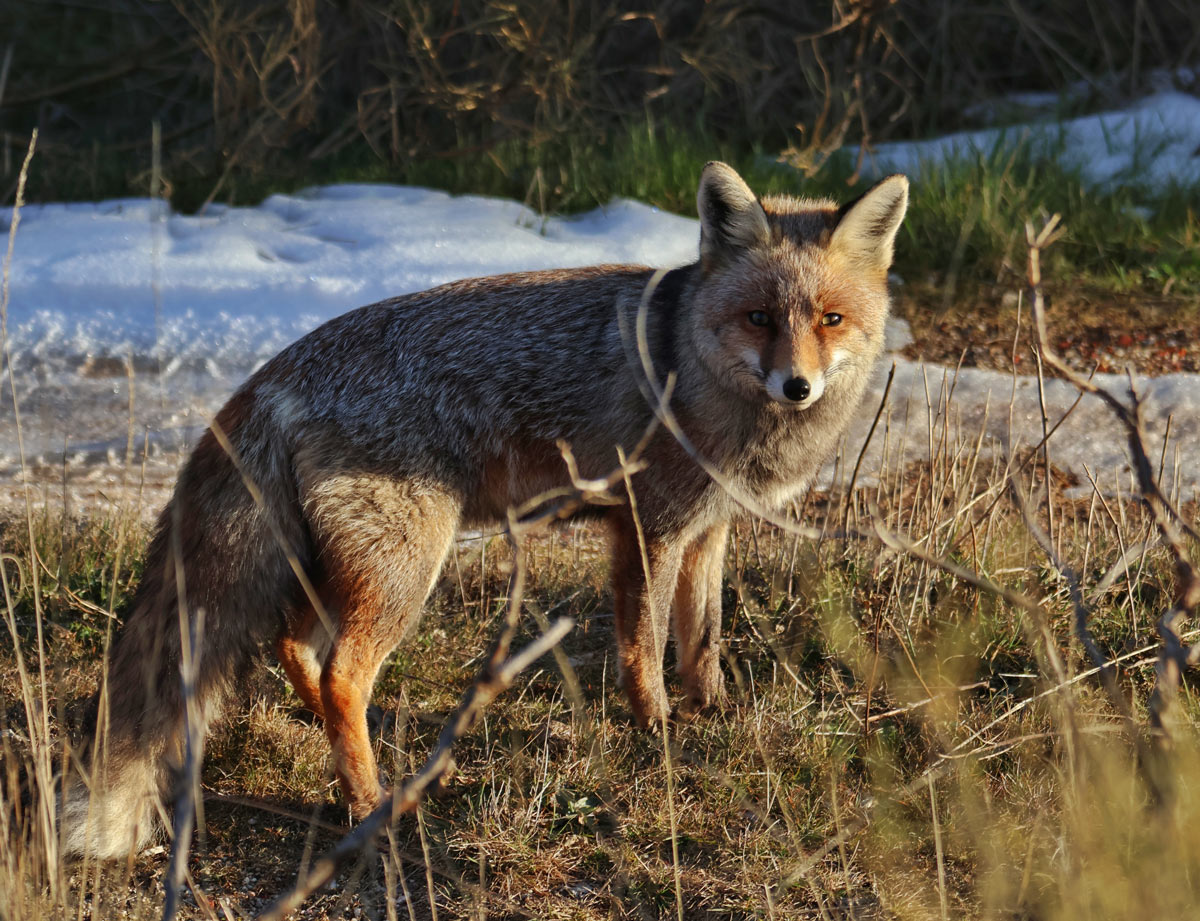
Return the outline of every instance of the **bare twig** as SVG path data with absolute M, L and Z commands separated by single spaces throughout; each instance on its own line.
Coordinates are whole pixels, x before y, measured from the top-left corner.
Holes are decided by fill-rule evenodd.
M 452 747 L 469 729 L 488 704 L 511 684 L 518 674 L 553 647 L 572 629 L 574 622 L 569 618 L 559 618 L 548 630 L 519 652 L 507 658 L 507 652 L 516 629 L 525 572 L 524 556 L 518 545 L 514 544 L 516 563 L 514 567 L 509 610 L 487 663 L 442 731 L 437 745 L 421 769 L 405 783 L 395 789 L 390 800 L 370 814 L 332 849 L 316 861 L 308 873 L 259 917 L 263 921 L 276 921 L 289 915 L 315 890 L 329 881 L 342 863 L 372 843 L 379 832 L 402 815 L 415 809 L 434 785 L 445 775 L 452 763 Z
M 853 494 L 862 463 L 880 420 L 887 406 L 896 372 L 896 363 L 894 360 L 889 371 L 885 387 L 877 410 L 854 465 L 845 494 L 842 527 L 844 532 L 849 530 L 849 520 L 853 499 Z
M 1098 397 L 1107 405 L 1125 428 L 1129 454 L 1136 474 L 1140 495 L 1175 563 L 1177 591 L 1174 605 L 1160 617 L 1157 626 L 1162 642 L 1155 686 L 1149 701 L 1150 722 L 1163 744 L 1169 743 L 1168 710 L 1177 693 L 1183 671 L 1200 661 L 1200 645 L 1189 647 L 1180 639 L 1179 628 L 1186 617 L 1193 616 L 1200 605 L 1200 576 L 1190 561 L 1184 542 L 1185 535 L 1200 542 L 1200 534 L 1180 513 L 1162 491 L 1146 447 L 1142 421 L 1142 404 L 1131 377 L 1127 403 L 1075 371 L 1052 350 L 1047 332 L 1040 264 L 1040 251 L 1060 236 L 1059 215 L 1053 215 L 1038 232 L 1027 222 L 1028 278 L 1032 295 L 1032 308 L 1039 348 L 1046 364 L 1057 371 L 1080 391 Z
M 1094 640 L 1088 622 L 1092 612 L 1084 599 L 1081 585 L 1077 574 L 1056 552 L 1052 539 L 1038 524 L 1025 501 L 1015 477 L 1010 477 L 1010 493 L 1023 518 L 1025 526 L 1051 564 L 1062 576 L 1066 582 L 1074 613 L 1074 628 L 1076 635 L 1092 663 L 1096 666 L 1110 701 L 1120 715 L 1130 738 L 1137 743 L 1137 733 L 1130 706 L 1117 685 L 1115 670 L 1107 657 Z
M 684 908 L 679 857 L 677 815 L 675 805 L 675 778 L 671 754 L 669 714 L 663 709 L 657 716 L 660 722 L 666 780 L 666 800 L 670 832 L 673 877 L 678 921 L 684 921 Z M 658 635 L 667 618 L 661 619 L 653 608 L 652 571 L 645 538 L 631 477 L 626 473 L 624 480 L 625 487 L 635 528 L 646 585 L 646 597 L 651 606 L 650 619 L 654 634 L 654 644 L 659 656 L 665 647 L 665 637 Z M 622 469 L 627 467 L 624 451 L 618 446 L 617 450 Z
M 180 621 L 183 649 L 180 666 L 185 708 L 184 760 L 178 783 L 177 797 L 173 812 L 172 844 L 166 882 L 162 921 L 172 921 L 180 908 L 179 895 L 185 879 L 190 843 L 199 805 L 199 773 L 204 747 L 203 720 L 198 710 L 199 705 L 196 692 L 196 684 L 201 664 L 204 608 L 197 608 L 189 619 L 181 603 Z
M 891 531 L 884 525 L 879 511 L 875 508 L 872 512 L 872 525 L 881 542 L 890 548 L 919 560 L 1027 612 L 1033 620 L 1035 628 L 1042 638 L 1048 665 L 1058 683 L 1065 686 L 1067 680 L 1065 668 L 1041 606 L 1025 594 L 994 582 L 986 577 L 923 549 L 907 537 Z

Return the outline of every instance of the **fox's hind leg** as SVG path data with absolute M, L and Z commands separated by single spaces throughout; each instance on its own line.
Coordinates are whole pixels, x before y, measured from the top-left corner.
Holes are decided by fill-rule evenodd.
M 304 599 L 296 612 L 289 616 L 286 624 L 276 642 L 276 652 L 280 663 L 302 703 L 319 718 L 324 719 L 324 710 L 321 698 L 320 679 L 323 666 L 333 641 L 332 623 L 326 626 L 309 599 Z
M 684 698 L 680 706 L 680 714 L 685 717 L 721 702 L 724 692 L 719 656 L 722 607 L 722 572 L 729 527 L 726 522 L 712 527 L 693 541 L 684 552 L 674 599 L 673 619 L 678 671 L 683 682 Z
M 336 612 L 335 636 L 320 673 L 320 703 L 333 752 L 338 778 L 354 818 L 364 817 L 383 800 L 376 763 L 369 739 L 366 713 L 376 675 L 383 660 L 417 619 L 456 532 L 461 506 L 459 500 L 431 486 L 356 473 L 322 478 L 305 496 L 305 507 L 316 538 L 324 582 L 322 589 Z

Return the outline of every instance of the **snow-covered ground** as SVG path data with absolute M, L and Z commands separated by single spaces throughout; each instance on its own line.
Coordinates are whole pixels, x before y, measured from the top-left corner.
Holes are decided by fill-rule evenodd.
M 697 222 L 626 200 L 575 218 L 545 220 L 514 202 L 396 186 L 340 185 L 273 197 L 254 208 L 211 207 L 201 216 L 171 215 L 145 199 L 27 206 L 21 211 L 11 270 L 7 326 L 26 462 L 38 484 L 69 484 L 77 502 L 105 502 L 119 477 L 131 433 L 137 446 L 149 442 L 151 478 L 165 485 L 196 434 L 234 388 L 256 365 L 314 325 L 355 306 L 458 278 L 508 271 L 612 262 L 675 266 L 696 258 Z M 1035 444 L 1043 433 L 1036 381 L 983 370 L 965 369 L 952 379 L 945 370 L 899 360 L 886 431 L 876 435 L 859 480 L 868 480 L 884 465 L 883 447 L 893 452 L 887 464 L 925 455 L 950 387 L 949 430 L 1004 450 Z M 1060 127 L 1029 130 L 1061 146 L 1063 156 L 1081 158 L 1097 181 L 1118 181 L 1137 169 L 1145 181 L 1200 180 L 1200 99 L 1164 92 L 1126 112 L 1075 120 Z M 1167 485 L 1191 496 L 1200 483 L 1200 376 L 1174 375 L 1136 383 L 1147 402 L 1147 426 L 1156 458 L 1169 417 L 1172 437 L 1166 451 Z M 1123 436 L 1097 401 L 1087 399 L 1051 439 L 1052 460 L 1087 484 L 1092 475 L 1106 492 L 1129 489 Z M 1003 135 L 983 133 L 909 145 L 883 145 L 876 154 L 882 168 L 913 170 L 919 162 L 973 145 L 985 149 L 1024 132 L 1009 128 Z M 20 447 L 6 378 L 0 408 L 0 476 L 12 483 L 20 474 Z M 855 457 L 879 400 L 889 356 L 847 442 L 846 453 Z M 1046 385 L 1046 412 L 1052 425 L 1076 399 L 1070 386 L 1051 380 Z M 1123 389 L 1127 381 L 1113 375 L 1104 384 Z M 0 210 L 0 228 L 11 215 Z
M 881 144 L 874 150 L 873 165 L 877 173 L 904 172 L 916 178 L 925 163 L 935 164 L 952 158 L 1007 151 L 1018 145 L 1027 145 L 1034 154 L 1057 156 L 1070 166 L 1079 168 L 1085 178 L 1097 184 L 1133 184 L 1162 188 L 1173 181 L 1188 185 L 1200 180 L 1200 98 L 1178 91 L 1163 91 L 1148 97 L 1127 109 L 1090 115 L 1059 122 L 1050 121 L 958 133 L 926 141 Z

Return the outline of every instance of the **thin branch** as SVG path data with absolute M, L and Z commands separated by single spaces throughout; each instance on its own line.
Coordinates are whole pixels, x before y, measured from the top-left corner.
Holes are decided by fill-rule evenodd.
M 861 532 L 824 532 L 820 529 L 803 526 L 780 515 L 741 488 L 697 448 L 685 432 L 667 402 L 674 380 L 673 374 L 669 375 L 665 384 L 661 384 L 650 353 L 647 329 L 647 320 L 650 302 L 667 270 L 659 269 L 651 277 L 644 288 L 638 307 L 632 341 L 624 313 L 619 314 L 619 328 L 627 350 L 631 352 L 636 348 L 636 357 L 643 372 L 637 383 L 647 403 L 653 407 L 657 419 L 670 433 L 688 456 L 728 495 L 739 505 L 752 514 L 790 534 L 816 541 L 829 537 L 838 538 L 864 538 Z
M 1164 745 L 1170 741 L 1167 723 L 1170 706 L 1178 691 L 1183 671 L 1200 661 L 1200 648 L 1190 648 L 1180 639 L 1179 628 L 1184 619 L 1194 615 L 1200 604 L 1200 576 L 1190 561 L 1184 542 L 1185 535 L 1200 542 L 1200 534 L 1179 512 L 1161 490 L 1153 464 L 1146 449 L 1142 418 L 1142 403 L 1130 374 L 1128 403 L 1073 370 L 1051 347 L 1047 330 L 1040 262 L 1041 250 L 1062 235 L 1057 213 L 1036 233 L 1031 223 L 1025 224 L 1028 253 L 1028 279 L 1032 295 L 1032 308 L 1039 349 L 1046 364 L 1055 369 L 1081 392 L 1096 396 L 1110 408 L 1126 430 L 1128 451 L 1136 474 L 1140 495 L 1175 563 L 1177 592 L 1175 604 L 1158 619 L 1157 628 L 1162 641 L 1155 685 L 1149 701 L 1150 723 Z
M 849 530 L 849 520 L 853 498 L 853 494 L 861 466 L 880 420 L 887 407 L 897 368 L 896 362 L 893 360 L 882 396 L 877 410 L 854 465 L 845 495 L 842 526 L 844 532 Z
M 1077 573 L 1056 552 L 1051 538 L 1038 524 L 1023 497 L 1015 476 L 1009 478 L 1010 494 L 1022 516 L 1025 526 L 1051 564 L 1066 582 L 1074 613 L 1074 628 L 1076 635 L 1092 663 L 1096 666 L 1110 701 L 1120 715 L 1129 737 L 1136 743 L 1138 736 L 1129 704 L 1117 685 L 1115 670 L 1108 658 L 1096 643 L 1089 626 L 1091 611 L 1084 599 L 1081 585 Z
M 333 848 L 316 861 L 308 873 L 259 917 L 263 921 L 279 921 L 296 909 L 313 892 L 329 881 L 342 863 L 373 843 L 378 833 L 405 813 L 413 811 L 451 767 L 453 746 L 469 729 L 488 704 L 511 685 L 516 676 L 560 641 L 575 626 L 571 618 L 559 618 L 538 638 L 510 658 L 504 658 L 515 632 L 523 587 L 525 566 L 523 553 L 517 548 L 512 587 L 518 594 L 510 596 L 509 610 L 487 663 L 440 734 L 438 743 L 421 769 L 406 782 L 394 790 L 391 799 L 371 813 Z

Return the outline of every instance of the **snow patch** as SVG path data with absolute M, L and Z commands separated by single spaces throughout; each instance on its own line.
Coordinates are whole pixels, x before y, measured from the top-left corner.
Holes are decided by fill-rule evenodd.
M 172 215 L 160 202 L 132 198 L 94 203 L 30 205 L 23 208 L 11 268 L 7 326 L 28 462 L 52 467 L 64 457 L 99 463 L 124 458 L 129 430 L 146 435 L 148 452 L 177 461 L 235 386 L 261 362 L 323 321 L 357 306 L 465 277 L 602 263 L 636 263 L 671 268 L 697 258 L 698 223 L 627 199 L 578 217 L 545 219 L 514 201 L 386 185 L 346 184 L 272 196 L 257 207 L 210 206 L 201 216 Z M 926 142 L 882 144 L 873 155 L 877 171 L 919 174 L 922 163 L 1025 143 L 1039 145 L 1081 168 L 1093 182 L 1200 182 L 1200 98 L 1164 90 L 1127 109 L 1064 122 L 962 133 Z M 1038 444 L 1043 430 L 1035 380 L 975 369 L 953 372 L 898 360 L 890 405 L 863 462 L 860 483 L 927 454 L 929 425 L 945 423 L 955 435 L 974 442 L 981 431 L 989 450 L 1012 452 Z M 1134 381 L 1143 398 L 1152 458 L 1165 457 L 1166 487 L 1190 498 L 1200 486 L 1200 375 L 1180 375 Z M 1091 476 L 1104 492 L 1130 491 L 1124 434 L 1097 400 L 1085 397 L 1050 441 L 1051 460 L 1089 490 Z M 20 467 L 11 403 L 0 403 L 0 471 L 12 474 Z M 844 455 L 856 458 L 882 393 L 887 361 L 847 439 Z M 1073 403 L 1077 394 L 1064 382 L 1046 381 L 1047 415 L 1052 426 Z M 890 350 L 909 341 L 901 323 L 889 331 Z M 1103 385 L 1124 391 L 1127 379 L 1109 375 Z M 827 468 L 825 482 L 845 472 L 844 464 Z M 1172 437 L 1161 455 L 1168 418 Z
M 926 164 L 935 166 L 962 157 L 987 156 L 1027 144 L 1033 153 L 1059 158 L 1068 166 L 1079 168 L 1086 179 L 1095 184 L 1132 183 L 1160 189 L 1173 182 L 1188 184 L 1200 182 L 1200 98 L 1178 91 L 1163 91 L 1121 110 L 1105 112 L 1059 122 L 1036 122 L 1024 125 L 963 132 L 925 141 L 883 143 L 874 148 L 869 165 L 876 176 L 901 171 L 917 178 Z M 1045 98 L 1026 101 L 1045 103 Z

